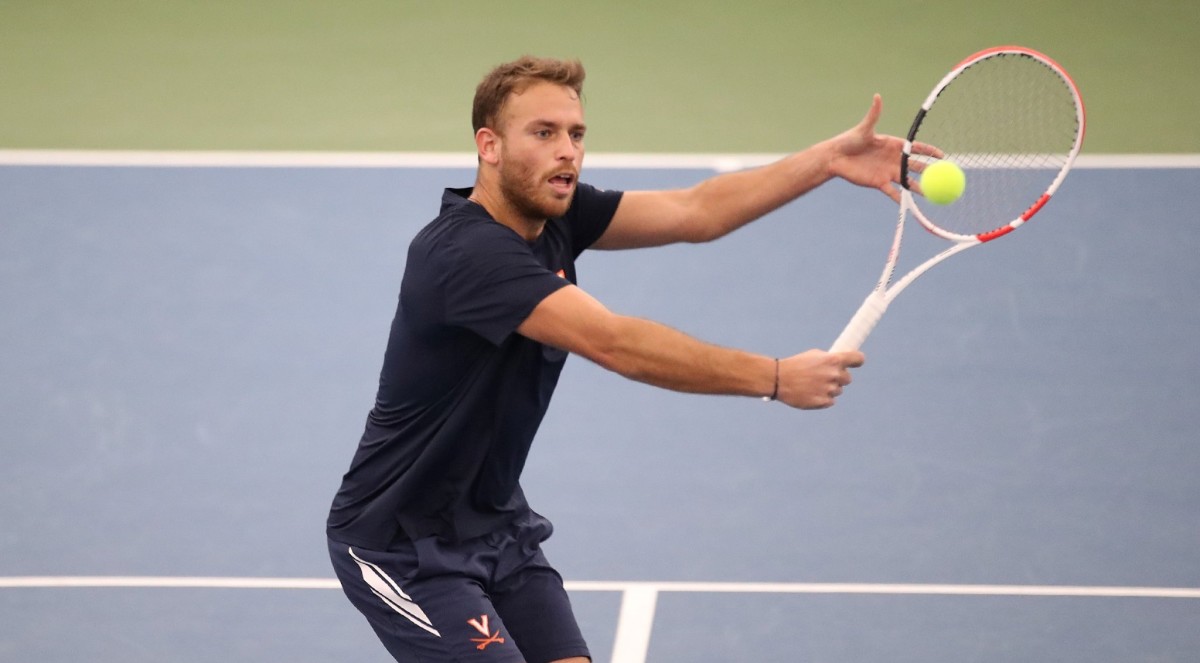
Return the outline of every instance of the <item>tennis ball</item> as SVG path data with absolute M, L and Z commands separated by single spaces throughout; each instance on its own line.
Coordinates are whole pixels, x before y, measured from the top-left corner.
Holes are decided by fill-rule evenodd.
M 940 205 L 947 205 L 956 201 L 964 191 L 966 182 L 964 173 L 960 167 L 951 161 L 947 160 L 940 160 L 926 166 L 919 181 L 924 197 L 931 202 Z

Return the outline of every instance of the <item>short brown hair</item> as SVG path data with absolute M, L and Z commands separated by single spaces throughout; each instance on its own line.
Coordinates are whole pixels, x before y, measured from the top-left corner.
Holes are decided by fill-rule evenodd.
M 523 92 L 530 84 L 541 81 L 563 85 L 581 94 L 585 73 L 582 63 L 578 60 L 561 60 L 535 57 L 526 55 L 515 61 L 499 65 L 489 72 L 477 86 L 472 109 L 472 124 L 474 133 L 485 126 L 496 129 L 496 122 L 510 94 Z

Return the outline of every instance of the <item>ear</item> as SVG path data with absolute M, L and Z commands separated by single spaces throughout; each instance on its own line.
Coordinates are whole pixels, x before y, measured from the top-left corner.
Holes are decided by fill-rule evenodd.
M 484 162 L 494 166 L 497 165 L 500 157 L 500 145 L 501 137 L 493 130 L 487 127 L 483 127 L 478 130 L 475 137 L 479 159 Z

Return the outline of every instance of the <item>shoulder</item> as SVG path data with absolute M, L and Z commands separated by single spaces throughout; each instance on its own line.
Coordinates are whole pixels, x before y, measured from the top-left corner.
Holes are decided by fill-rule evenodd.
M 615 215 L 623 195 L 622 191 L 611 191 L 598 188 L 583 182 L 579 182 L 571 206 L 562 220 L 565 230 L 569 234 L 574 255 L 578 256 L 581 252 L 592 245 L 605 232 Z
M 444 260 L 458 260 L 464 256 L 471 257 L 502 251 L 506 248 L 519 251 L 525 248 L 524 242 L 514 232 L 491 219 L 482 208 L 464 200 L 463 204 L 456 204 L 443 208 L 440 214 L 420 231 L 414 238 L 409 249 L 409 259 L 436 258 Z
M 568 214 L 594 214 L 612 216 L 623 195 L 622 191 L 603 189 L 580 181 L 577 186 L 575 196 Z

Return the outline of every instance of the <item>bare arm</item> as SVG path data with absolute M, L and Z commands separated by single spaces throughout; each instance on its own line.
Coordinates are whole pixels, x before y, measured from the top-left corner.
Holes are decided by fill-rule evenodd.
M 759 168 L 717 175 L 686 189 L 626 192 L 608 229 L 593 248 L 604 249 L 642 248 L 680 242 L 700 243 L 719 238 L 797 198 L 828 180 L 823 156 L 824 146 L 818 145 Z
M 774 358 L 708 344 L 656 322 L 614 314 L 578 287 L 567 286 L 546 297 L 518 329 L 519 333 L 534 340 L 584 356 L 602 367 L 634 380 L 681 392 L 754 396 L 769 396 L 775 389 L 776 364 Z M 813 350 L 779 361 L 778 400 L 791 406 L 808 409 L 829 407 L 850 381 L 849 368 L 861 365 L 864 357 L 858 352 L 832 354 Z
M 721 237 L 805 194 L 837 176 L 860 186 L 879 189 L 898 202 L 900 194 L 893 185 L 899 180 L 899 164 L 904 142 L 901 138 L 876 134 L 875 127 L 882 110 L 881 98 L 875 94 L 869 111 L 859 124 L 842 134 L 759 168 L 714 176 L 690 188 L 664 191 L 632 191 L 625 194 L 609 228 L 594 246 L 601 249 L 618 249 L 657 246 L 677 242 L 705 242 Z M 933 147 L 917 144 L 914 148 L 917 153 L 939 154 Z

